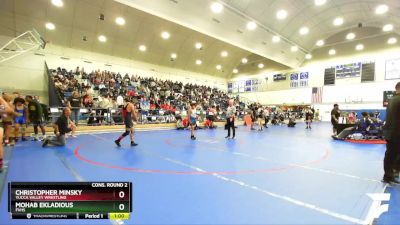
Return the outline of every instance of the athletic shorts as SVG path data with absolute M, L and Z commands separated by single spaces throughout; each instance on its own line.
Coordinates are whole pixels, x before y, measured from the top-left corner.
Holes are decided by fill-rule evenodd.
M 17 124 L 21 124 L 20 125 L 26 124 L 26 120 L 25 117 L 18 117 L 15 119 L 15 123 Z
M 190 124 L 192 125 L 196 125 L 196 118 L 192 117 L 190 117 Z
M 208 118 L 207 119 L 214 122 L 215 120 L 215 116 L 214 115 L 210 115 L 206 117 Z
M 124 121 L 125 127 L 125 128 L 129 129 L 133 127 L 133 123 L 132 120 L 127 121 L 127 120 Z
M 12 126 L 12 121 L 4 121 L 2 122 L 3 126 L 3 127 L 8 126 Z
M 42 122 L 43 124 L 42 120 L 37 120 L 39 121 L 31 121 L 33 126 L 42 126 Z

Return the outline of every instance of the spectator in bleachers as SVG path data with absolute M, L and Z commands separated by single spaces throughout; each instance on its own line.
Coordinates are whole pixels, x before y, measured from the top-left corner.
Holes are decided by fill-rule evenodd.
M 131 75 L 125 74 L 122 78 L 121 74 L 108 71 L 95 70 L 90 73 L 85 75 L 86 84 L 80 84 L 76 81 L 79 77 L 72 72 L 68 72 L 64 69 L 58 68 L 55 72 L 53 78 L 59 92 L 61 96 L 70 91 L 81 91 L 87 95 L 97 97 L 98 94 L 105 95 L 110 95 L 118 99 L 117 95 L 123 97 L 127 95 L 140 99 L 144 97 L 149 100 L 150 105 L 149 110 L 156 110 L 167 107 L 172 113 L 175 109 L 186 110 L 185 107 L 192 101 L 197 101 L 202 110 L 207 110 L 208 106 L 214 105 L 222 111 L 226 110 L 228 97 L 227 94 L 217 89 L 201 85 L 185 84 L 181 82 L 175 82 L 168 80 L 161 80 L 150 77 L 141 77 L 137 75 Z M 94 92 L 91 88 L 92 85 L 95 90 L 99 90 L 100 93 Z M 85 73 L 81 69 L 82 80 Z M 117 101 L 120 106 L 120 101 Z
M 82 101 L 83 107 L 91 109 L 92 107 L 93 109 L 93 97 L 90 95 L 86 94 L 82 97 Z
M 143 96 L 140 102 L 140 106 L 142 118 L 142 121 L 146 121 L 146 119 L 149 114 L 150 107 L 150 103 L 148 99 L 147 100 L 146 96 Z

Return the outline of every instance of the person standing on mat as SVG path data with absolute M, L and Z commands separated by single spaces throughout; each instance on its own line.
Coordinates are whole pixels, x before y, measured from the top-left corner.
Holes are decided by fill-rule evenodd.
M 400 155 L 400 147 L 399 149 L 400 143 L 400 81 L 395 85 L 396 93 L 390 100 L 386 110 L 386 122 L 383 128 L 383 133 L 387 143 L 386 146 L 386 150 L 384 160 L 384 171 L 383 182 L 388 183 L 394 183 L 399 184 L 399 181 L 395 180 L 394 169 L 398 168 L 398 162 L 397 160 Z
M 133 120 L 137 121 L 137 116 L 134 104 L 133 104 L 131 99 L 129 97 L 125 106 L 123 106 L 122 110 L 122 114 L 124 122 L 125 127 L 125 131 L 118 139 L 114 141 L 117 146 L 121 148 L 120 141 L 128 135 L 130 135 L 131 145 L 132 146 L 136 146 L 139 144 L 135 143 L 134 130 L 134 124 Z
M 227 125 L 228 135 L 224 138 L 230 138 L 231 132 L 231 128 L 232 130 L 232 139 L 236 138 L 235 137 L 235 127 L 234 122 L 235 120 L 236 108 L 233 103 L 234 103 L 233 99 L 230 99 L 228 102 L 228 106 L 226 114 L 227 121 Z
M 261 105 L 259 105 L 257 111 L 257 115 L 258 127 L 258 131 L 263 131 L 263 125 L 262 123 L 264 119 L 264 111 Z
M 73 115 L 73 120 L 75 121 L 75 125 L 78 126 L 80 113 L 80 108 L 84 107 L 83 106 L 82 99 L 77 91 L 74 91 L 69 99 L 67 103 L 68 107 L 72 109 Z
M 338 104 L 334 104 L 334 107 L 331 112 L 331 122 L 333 126 L 333 135 L 337 135 L 337 128 L 339 120 L 340 114 L 339 110 L 339 106 Z
M 42 107 L 38 101 L 32 98 L 34 97 L 31 96 L 26 96 L 26 98 L 25 99 L 28 104 L 28 109 L 27 114 L 28 122 L 30 122 L 33 124 L 35 136 L 34 135 L 34 140 L 37 141 L 38 139 L 38 126 L 39 126 L 42 132 L 43 138 L 45 138 L 45 129 L 42 122 L 43 112 Z
M 45 138 L 43 141 L 42 147 L 45 147 L 49 145 L 49 144 L 53 146 L 65 146 L 66 144 L 66 134 L 72 131 L 69 127 L 69 118 L 71 114 L 71 109 L 69 108 L 64 108 L 63 113 L 57 120 L 53 125 L 56 136 L 51 138 Z
M 267 107 L 264 109 L 264 121 L 265 119 L 264 126 L 265 128 L 269 128 L 268 127 L 267 125 L 270 119 L 270 115 L 269 110 Z
M 313 113 L 312 113 L 311 109 L 306 109 L 305 115 L 306 125 L 306 129 L 311 129 L 312 117 Z
M 195 130 L 197 119 L 196 103 L 194 102 L 192 102 L 188 110 L 188 119 L 191 131 L 191 138 L 192 140 L 196 140 L 195 133 L 194 129 Z
M 12 109 L 6 101 L 0 96 L 0 114 L 11 113 L 13 111 Z M 0 174 L 3 170 L 3 133 L 4 131 L 2 127 L 0 127 Z
M 15 115 L 17 115 L 18 114 L 14 112 L 14 110 L 11 111 L 6 113 L 1 114 L 1 116 L 4 132 L 4 143 L 6 146 L 13 145 L 14 145 L 10 136 L 11 136 L 11 132 L 13 123 L 13 119 Z M 4 92 L 3 91 L 2 96 L 5 102 L 7 102 L 7 106 L 10 108 L 12 108 L 11 100 L 12 100 L 10 95 L 8 93 Z
M 19 97 L 18 97 L 14 99 L 14 103 L 15 111 L 18 115 L 15 116 L 14 139 L 16 143 L 21 129 L 21 139 L 22 141 L 26 141 L 25 135 L 26 125 L 26 112 L 25 101 L 23 98 Z

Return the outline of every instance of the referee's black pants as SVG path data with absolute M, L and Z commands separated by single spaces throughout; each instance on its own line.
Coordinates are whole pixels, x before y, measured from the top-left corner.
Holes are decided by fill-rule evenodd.
M 231 137 L 235 137 L 235 130 L 234 119 L 232 119 L 232 122 L 230 118 L 227 118 L 227 122 L 228 136 L 230 136 L 231 132 L 231 128 L 233 132 L 232 134 L 234 135 Z
M 400 163 L 398 159 L 400 155 L 400 140 L 398 139 L 387 140 L 385 156 L 384 161 L 384 169 L 385 173 L 384 176 L 384 180 L 392 180 L 394 179 L 394 175 L 393 170 L 395 169 L 399 169 L 399 165 L 396 164 Z

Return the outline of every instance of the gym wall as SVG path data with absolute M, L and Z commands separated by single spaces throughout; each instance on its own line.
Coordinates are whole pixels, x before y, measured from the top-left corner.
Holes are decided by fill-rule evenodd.
M 386 60 L 400 58 L 400 47 L 392 49 L 358 54 L 345 57 L 336 57 L 328 60 L 318 61 L 312 61 L 299 68 L 287 71 L 278 71 L 265 73 L 261 72 L 255 75 L 244 74 L 234 78 L 231 80 L 242 80 L 250 78 L 255 78 L 263 80 L 263 92 L 249 93 L 242 93 L 240 95 L 254 101 L 258 101 L 265 105 L 282 104 L 282 103 L 289 104 L 311 104 L 311 87 L 323 87 L 323 94 L 322 105 L 329 105 L 329 108 L 334 103 L 345 105 L 350 102 L 362 101 L 362 106 L 367 108 L 374 107 L 378 107 L 382 108 L 383 91 L 388 90 L 393 90 L 395 85 L 399 80 L 385 80 L 385 66 Z M 336 79 L 335 85 L 328 86 L 324 86 L 324 72 L 325 68 L 333 67 L 341 64 L 361 62 L 368 62 L 371 61 L 375 62 L 375 81 L 371 82 L 361 83 L 361 77 L 353 78 Z M 284 73 L 288 73 L 292 72 L 309 72 L 309 87 L 290 89 L 290 77 L 285 81 L 274 82 L 272 78 L 273 74 Z M 264 79 L 268 76 L 268 80 Z
M 53 45 L 47 45 L 46 49 L 23 54 L 0 64 L 0 76 L 2 81 L 0 84 L 0 89 L 6 91 L 19 91 L 24 94 L 38 95 L 43 103 L 48 103 L 48 93 L 47 80 L 45 74 L 44 64 L 47 63 L 49 69 L 54 69 L 58 67 L 62 67 L 68 70 L 75 70 L 76 66 L 84 67 L 87 72 L 98 69 L 119 72 L 124 75 L 125 73 L 132 74 L 136 74 L 140 76 L 150 76 L 165 80 L 179 81 L 183 83 L 194 83 L 218 88 L 222 90 L 227 90 L 227 80 L 223 78 L 160 66 L 102 54 L 85 51 Z M 0 36 L 0 46 L 9 41 L 11 37 Z

